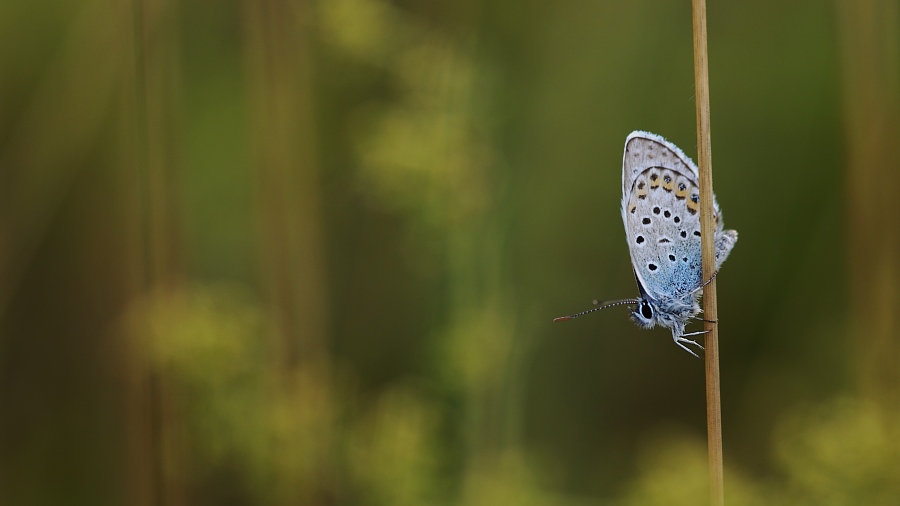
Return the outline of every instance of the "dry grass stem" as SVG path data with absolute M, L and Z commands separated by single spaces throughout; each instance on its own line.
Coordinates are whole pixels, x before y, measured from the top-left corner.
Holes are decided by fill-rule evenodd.
M 710 279 L 715 272 L 714 247 L 713 189 L 711 167 L 710 120 L 706 12 L 705 0 L 693 0 L 693 37 L 698 145 L 698 160 L 700 175 L 700 184 L 703 279 Z M 710 491 L 710 503 L 714 505 L 724 505 L 723 465 L 718 342 L 718 324 L 706 322 L 704 327 L 708 332 L 705 338 L 707 413 Z M 717 301 L 716 280 L 712 280 L 704 289 L 703 306 L 705 319 L 715 322 L 717 318 Z

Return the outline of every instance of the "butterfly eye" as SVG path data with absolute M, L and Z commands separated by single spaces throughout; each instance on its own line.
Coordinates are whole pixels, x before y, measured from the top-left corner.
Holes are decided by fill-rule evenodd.
M 640 310 L 642 315 L 645 319 L 649 319 L 653 317 L 653 312 L 652 308 L 648 302 L 642 301 Z

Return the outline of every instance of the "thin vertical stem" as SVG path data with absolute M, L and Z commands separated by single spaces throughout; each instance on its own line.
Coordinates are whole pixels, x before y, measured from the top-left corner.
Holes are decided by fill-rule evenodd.
M 318 166 L 316 160 L 311 46 L 308 40 L 311 8 L 308 2 L 300 0 L 247 0 L 244 8 L 246 52 L 245 56 L 253 153 L 253 163 L 260 209 L 261 253 L 264 282 L 275 312 L 282 338 L 279 347 L 285 371 L 292 371 L 295 367 L 317 363 L 325 358 L 327 335 L 325 261 L 323 250 Z
M 693 0 L 693 36 L 699 172 L 700 185 L 703 279 L 709 279 L 715 274 L 714 247 L 713 189 L 711 166 L 711 140 L 706 20 L 706 0 Z M 718 324 L 705 323 L 705 341 L 707 414 L 710 493 L 710 504 L 724 505 L 724 489 L 718 341 Z M 704 289 L 703 303 L 705 318 L 712 322 L 717 320 L 717 299 L 716 280 L 712 280 Z
M 123 164 L 129 172 L 134 186 L 128 189 L 133 200 L 127 213 L 135 230 L 129 239 L 134 249 L 133 266 L 141 272 L 135 276 L 135 295 L 146 297 L 168 294 L 184 282 L 184 273 L 181 262 L 179 231 L 176 206 L 178 161 L 180 75 L 179 71 L 177 25 L 177 0 L 135 0 L 122 10 L 133 17 L 128 41 L 133 51 L 123 66 L 123 85 L 131 88 L 124 91 L 124 114 L 126 142 Z M 154 366 L 149 354 L 151 337 L 142 335 L 140 343 L 129 343 L 128 382 L 129 463 L 131 467 L 127 495 L 129 504 L 155 504 L 178 505 L 187 503 L 188 454 L 183 439 L 184 423 L 170 376 Z
M 297 399 L 289 407 L 300 410 L 313 399 L 314 405 L 325 409 L 331 394 L 328 348 L 327 286 L 319 172 L 316 152 L 312 48 L 310 34 L 312 7 L 308 0 L 246 0 L 243 4 L 244 41 L 253 171 L 259 209 L 259 236 L 262 282 L 276 327 L 277 361 L 272 368 L 286 398 Z M 274 468 L 272 496 L 277 504 L 319 504 L 335 490 L 332 459 L 334 440 L 328 422 L 330 413 L 319 410 L 315 419 L 324 421 L 316 428 L 315 444 L 307 444 L 305 436 L 289 430 L 275 436 L 281 444 L 305 449 L 306 456 L 299 458 L 291 452 L 279 452 Z M 292 411 L 293 415 L 308 419 L 302 411 Z
M 897 141 L 900 137 L 900 7 L 891 0 L 836 0 L 838 38 L 841 60 L 846 162 L 845 190 L 846 194 L 849 321 L 861 394 L 890 409 L 900 409 L 900 371 L 896 366 L 900 353 L 900 271 L 897 260 L 900 252 L 900 203 L 894 194 L 900 183 L 900 166 L 896 154 Z

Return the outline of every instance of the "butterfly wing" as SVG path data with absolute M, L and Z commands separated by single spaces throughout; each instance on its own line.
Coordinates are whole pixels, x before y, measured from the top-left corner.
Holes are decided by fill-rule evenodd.
M 650 296 L 656 299 L 686 294 L 702 284 L 701 239 L 699 215 L 699 188 L 697 167 L 680 149 L 660 136 L 648 132 L 636 131 L 627 136 L 623 158 L 623 189 L 622 212 L 632 264 L 637 277 Z M 714 198 L 714 217 L 717 223 L 716 234 L 717 268 L 724 261 L 737 239 L 737 232 L 723 230 L 719 208 Z

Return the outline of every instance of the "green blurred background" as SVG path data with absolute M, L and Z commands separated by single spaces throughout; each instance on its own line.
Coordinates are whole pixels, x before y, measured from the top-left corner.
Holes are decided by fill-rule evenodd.
M 621 157 L 625 136 L 634 129 L 652 130 L 696 155 L 690 2 L 631 0 L 597 2 L 342 0 L 183 0 L 3 0 L 0 17 L 0 504 L 269 505 L 468 505 L 702 504 L 707 500 L 704 365 L 675 346 L 666 330 L 640 331 L 622 307 L 557 326 L 550 319 L 590 307 L 590 300 L 636 296 L 619 210 Z M 727 224 L 741 239 L 718 278 L 726 491 L 729 504 L 896 504 L 900 490 L 900 158 L 900 8 L 897 1 L 782 2 L 767 0 L 709 3 L 709 38 L 714 186 Z

